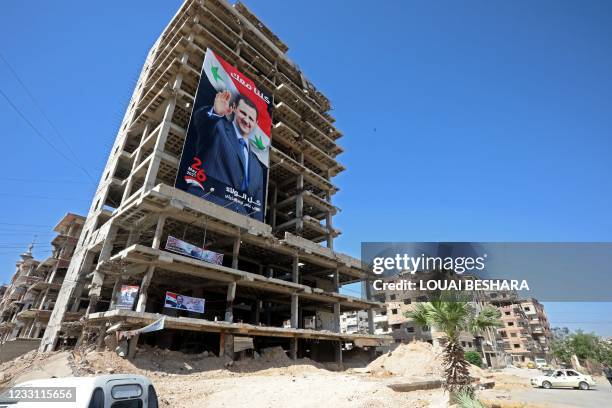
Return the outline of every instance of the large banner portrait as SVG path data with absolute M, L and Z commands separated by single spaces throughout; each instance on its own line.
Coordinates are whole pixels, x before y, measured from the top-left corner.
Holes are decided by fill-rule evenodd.
M 271 125 L 271 114 L 272 98 L 257 87 L 254 82 L 209 49 L 206 53 L 201 76 L 183 150 L 176 181 L 175 187 L 260 221 L 264 221 L 266 187 L 268 174 Z

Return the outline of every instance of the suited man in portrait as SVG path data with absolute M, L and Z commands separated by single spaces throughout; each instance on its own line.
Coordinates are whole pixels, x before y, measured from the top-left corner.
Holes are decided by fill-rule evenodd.
M 233 188 L 241 193 L 245 193 L 254 200 L 259 200 L 262 210 L 251 214 L 242 206 L 235 203 L 228 205 L 227 202 L 217 196 L 209 196 L 209 200 L 243 214 L 247 214 L 263 222 L 263 212 L 264 180 L 266 168 L 251 149 L 249 137 L 257 125 L 258 110 L 254 102 L 244 95 L 238 94 L 233 102 L 230 91 L 217 92 L 213 105 L 200 108 L 194 112 L 193 119 L 197 136 L 197 142 L 195 156 L 201 160 L 201 166 L 204 171 L 205 175 Z M 203 197 L 207 192 L 197 186 L 191 185 L 187 192 Z M 227 119 L 233 114 L 232 120 Z

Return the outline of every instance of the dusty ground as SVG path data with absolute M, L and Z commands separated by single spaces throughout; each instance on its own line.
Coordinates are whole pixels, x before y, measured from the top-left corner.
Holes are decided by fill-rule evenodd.
M 191 355 L 153 348 L 140 348 L 135 359 L 131 361 L 120 358 L 113 352 L 70 352 L 43 354 L 32 352 L 0 366 L 0 389 L 28 379 L 113 373 L 132 373 L 145 375 L 151 379 L 158 391 L 162 407 L 184 408 L 199 407 L 247 407 L 258 408 L 281 407 L 309 407 L 331 406 L 340 408 L 447 407 L 447 396 L 442 390 L 420 391 L 404 393 L 393 391 L 386 385 L 442 378 L 441 349 L 419 342 L 403 345 L 369 363 L 363 354 L 346 353 L 346 365 L 343 369 L 334 364 L 320 364 L 308 359 L 290 360 L 281 348 L 268 349 L 257 358 L 234 362 L 206 354 Z M 529 379 L 538 374 L 537 370 L 510 368 L 494 372 L 471 367 L 471 375 L 485 381 L 495 381 L 495 389 L 478 392 L 478 396 L 490 408 L 604 407 L 609 401 L 611 387 L 603 380 L 598 380 L 599 387 L 596 391 L 556 390 L 542 390 L 530 388 Z
M 442 390 L 420 391 L 405 393 L 395 392 L 386 386 L 391 383 L 412 381 L 414 373 L 423 374 L 419 367 L 423 359 L 432 361 L 433 349 L 428 345 L 410 353 L 401 349 L 394 355 L 385 355 L 374 361 L 371 366 L 353 368 L 341 371 L 335 364 L 322 365 L 308 359 L 290 360 L 282 350 L 273 349 L 257 358 L 231 363 L 220 358 L 203 354 L 189 355 L 171 351 L 147 348 L 139 350 L 134 361 L 123 360 L 113 352 L 61 353 L 38 355 L 34 352 L 1 367 L 0 387 L 5 387 L 21 381 L 25 374 L 27 378 L 72 375 L 90 375 L 112 373 L 133 373 L 147 375 L 156 386 L 162 407 L 251 407 L 255 408 L 282 407 L 311 407 L 330 406 L 342 408 L 385 408 L 390 407 L 441 408 L 447 406 L 447 397 Z M 52 371 L 56 368 L 61 371 L 61 375 Z

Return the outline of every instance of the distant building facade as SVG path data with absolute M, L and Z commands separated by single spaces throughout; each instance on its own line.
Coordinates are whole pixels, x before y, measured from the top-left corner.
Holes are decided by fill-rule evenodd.
M 53 249 L 51 255 L 43 261 L 35 260 L 32 254 L 32 245 L 21 255 L 21 259 L 17 262 L 15 271 L 10 284 L 4 289 L 4 293 L 0 302 L 0 341 L 13 340 L 19 338 L 41 338 L 46 328 L 48 320 L 54 307 L 57 296 L 62 284 L 84 222 L 85 218 L 79 215 L 69 213 L 63 217 L 53 230 L 58 233 L 51 243 Z M 69 320 L 78 319 L 82 314 L 77 311 L 69 315 Z

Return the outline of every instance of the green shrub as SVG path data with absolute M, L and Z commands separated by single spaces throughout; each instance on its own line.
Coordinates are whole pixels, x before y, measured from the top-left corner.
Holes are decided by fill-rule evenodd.
M 466 351 L 464 355 L 466 361 L 467 361 L 472 364 L 477 366 L 480 367 L 482 366 L 482 360 L 481 356 L 478 352 L 474 351 Z

